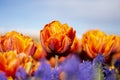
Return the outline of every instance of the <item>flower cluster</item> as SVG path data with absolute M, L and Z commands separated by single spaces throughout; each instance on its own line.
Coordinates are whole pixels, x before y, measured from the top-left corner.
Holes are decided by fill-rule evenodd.
M 31 38 L 15 31 L 8 32 L 4 35 L 0 35 L 0 80 L 115 80 L 119 79 L 120 71 L 120 36 L 113 35 L 109 35 L 99 30 L 90 30 L 83 34 L 82 38 L 81 39 L 76 36 L 76 31 L 71 27 L 70 27 L 66 24 L 62 24 L 58 21 L 53 21 L 50 23 L 45 25 L 43 29 L 41 30 L 40 31 L 40 43 L 36 42 Z
M 10 31 L 12 32 L 9 32 L 4 35 L 0 36 L 0 62 L 1 60 L 0 65 L 0 71 L 4 72 L 4 75 L 9 78 L 9 77 L 14 78 L 18 78 L 19 75 L 23 75 L 22 73 L 27 72 L 25 73 L 31 75 L 37 68 L 39 64 L 37 61 L 38 58 L 42 58 L 45 57 L 46 54 L 40 44 L 35 43 L 32 38 L 31 38 L 27 36 L 25 36 L 15 31 Z M 18 72 L 21 73 L 19 74 L 18 75 Z M 23 70 L 21 70 L 22 67 Z M 20 68 L 20 71 L 19 69 Z M 23 71 L 25 72 L 22 72 Z

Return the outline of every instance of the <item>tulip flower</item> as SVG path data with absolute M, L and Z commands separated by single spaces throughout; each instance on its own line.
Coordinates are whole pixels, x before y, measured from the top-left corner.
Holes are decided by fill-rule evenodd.
M 34 54 L 33 53 L 33 58 L 37 60 L 41 59 L 39 58 L 44 58 L 46 55 L 46 53 L 42 47 L 42 45 L 40 44 L 36 46 L 38 47 L 37 48 Z
M 93 59 L 94 58 L 99 54 L 101 54 L 105 57 L 105 61 L 109 62 L 111 61 L 109 61 L 112 53 L 114 53 L 112 54 L 116 53 L 120 51 L 120 40 L 119 36 L 111 35 L 106 35 L 105 33 L 98 30 L 91 30 L 87 32 L 83 35 L 82 41 L 83 45 L 83 49 L 87 54 L 89 57 Z
M 101 53 L 103 53 L 103 55 L 105 58 L 105 59 L 108 63 L 111 62 L 112 57 L 113 57 L 113 61 L 114 60 L 118 58 L 114 58 L 114 55 L 117 55 L 115 54 L 120 52 L 120 38 L 118 36 L 112 35 L 108 35 L 103 42 L 103 44 L 101 49 Z
M 41 43 L 43 47 L 47 53 L 57 53 L 59 54 L 64 53 L 69 50 L 71 45 L 72 45 L 75 35 L 76 31 L 75 33 L 75 29 L 74 31 L 73 28 L 68 26 L 67 24 L 62 24 L 58 21 L 54 21 L 46 25 L 45 26 L 40 32 L 40 37 Z
M 19 53 L 24 52 L 29 55 L 32 55 L 35 51 L 36 47 L 32 39 L 32 38 L 25 36 L 24 36 L 21 34 L 17 32 L 13 31 L 11 32 L 5 33 L 7 34 L 3 37 L 5 37 L 3 45 L 4 47 L 4 51 L 16 50 L 18 54 Z
M 113 36 L 112 40 L 114 41 L 113 46 L 112 52 L 115 53 L 120 52 L 120 36 L 112 35 L 110 36 Z
M 4 71 L 5 72 L 7 76 L 14 76 L 17 68 L 19 65 L 19 61 L 17 57 L 17 53 L 14 51 L 8 51 L 10 52 L 0 53 L 0 61 L 3 61 L 1 62 L 0 63 L 0 70 Z
M 3 44 L 2 46 L 4 38 L 3 36 L 0 36 L 0 52 L 3 52 Z
M 0 71 L 5 71 L 7 61 L 4 55 L 2 55 L 4 54 L 0 52 L 0 62 L 1 60 L 0 65 Z
M 97 54 L 101 53 L 102 46 L 105 38 L 107 35 L 105 33 L 98 30 L 90 30 L 84 34 L 82 38 L 83 48 L 83 49 L 87 54 L 90 58 L 94 58 L 98 55 Z
M 80 39 L 75 38 L 71 47 L 70 52 L 71 53 L 79 53 L 80 54 L 82 50 L 82 40 Z

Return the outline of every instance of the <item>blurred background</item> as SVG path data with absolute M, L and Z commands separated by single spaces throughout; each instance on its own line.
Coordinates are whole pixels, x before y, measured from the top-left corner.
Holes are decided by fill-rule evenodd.
M 67 23 L 67 24 L 75 29 L 77 33 L 78 38 L 79 37 L 88 30 L 91 29 L 99 29 L 109 34 L 115 34 L 120 35 L 120 0 L 0 0 L 0 34 L 3 34 L 9 31 L 15 30 L 24 34 L 27 35 L 31 36 L 36 39 L 39 39 L 39 35 L 40 31 L 44 26 L 45 24 L 49 23 L 54 20 L 59 20 L 63 25 L 63 23 Z

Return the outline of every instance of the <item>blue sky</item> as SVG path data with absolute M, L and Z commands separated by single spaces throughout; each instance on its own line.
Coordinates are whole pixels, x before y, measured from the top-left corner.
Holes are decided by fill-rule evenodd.
M 66 23 L 70 26 L 74 28 L 77 32 L 77 36 L 81 36 L 86 31 L 90 29 L 99 29 L 106 32 L 106 33 L 115 34 L 120 34 L 120 0 L 0 0 L 0 33 L 4 33 L 8 31 L 15 30 L 23 33 L 24 34 L 35 35 L 39 35 L 40 30 L 44 27 L 44 25 L 54 20 L 58 20 L 62 23 Z

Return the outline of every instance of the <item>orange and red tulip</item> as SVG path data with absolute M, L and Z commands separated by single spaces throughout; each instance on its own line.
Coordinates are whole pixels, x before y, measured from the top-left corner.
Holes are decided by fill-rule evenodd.
M 6 71 L 6 75 L 9 76 L 14 76 L 17 68 L 19 65 L 19 61 L 17 57 L 17 53 L 14 51 L 8 51 L 10 52 L 0 53 L 0 59 L 2 62 L 0 64 L 0 70 L 4 71 L 5 73 Z
M 6 33 L 5 37 L 4 35 L 5 39 L 3 44 L 4 48 L 4 51 L 16 50 L 18 54 L 19 53 L 23 52 L 29 55 L 32 55 L 35 51 L 36 47 L 32 39 L 32 38 L 25 36 L 24 36 L 21 34 L 17 32 L 13 31 L 11 32 Z
M 41 43 L 46 52 L 51 53 L 58 53 L 60 54 L 65 52 L 70 49 L 70 47 L 72 44 L 75 37 L 75 35 L 76 31 L 72 29 L 74 28 L 70 27 L 66 24 L 62 24 L 58 21 L 54 21 L 50 23 L 44 26 L 46 27 L 42 28 L 44 29 L 40 31 L 40 37 Z
M 33 53 L 33 58 L 37 60 L 41 59 L 39 58 L 44 58 L 46 55 L 46 53 L 42 47 L 42 45 L 40 44 L 36 46 L 38 47 L 37 48 L 34 54 Z
M 77 38 L 75 38 L 71 47 L 70 52 L 71 53 L 81 53 L 82 51 L 82 40 Z
M 98 53 L 101 53 L 101 48 L 103 44 L 104 40 L 107 35 L 105 33 L 98 30 L 91 30 L 87 31 L 83 36 L 82 39 L 83 49 L 87 54 L 90 58 L 95 58 Z
M 83 45 L 83 49 L 87 54 L 90 58 L 92 58 L 96 57 L 97 54 L 102 53 L 106 60 L 107 59 L 109 58 L 111 53 L 115 53 L 120 51 L 120 40 L 119 36 L 111 35 L 106 35 L 105 33 L 98 30 L 91 30 L 87 32 L 83 35 L 82 41 Z

